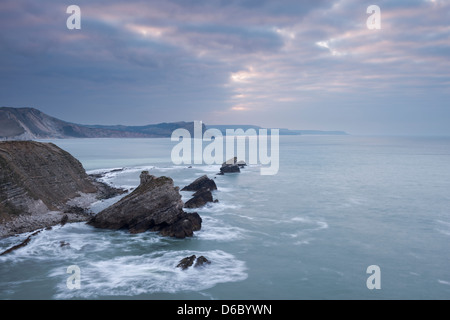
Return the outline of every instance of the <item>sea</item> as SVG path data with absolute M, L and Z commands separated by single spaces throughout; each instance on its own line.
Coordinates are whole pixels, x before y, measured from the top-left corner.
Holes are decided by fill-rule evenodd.
M 104 173 L 104 183 L 132 190 L 138 186 L 140 173 L 145 170 L 156 176 L 169 176 L 180 189 L 205 174 L 216 182 L 218 189 L 212 196 L 219 201 L 196 210 L 203 219 L 202 228 L 190 238 L 182 239 L 163 237 L 154 232 L 132 234 L 122 230 L 117 231 L 97 229 L 84 223 L 72 223 L 42 231 L 33 237 L 27 246 L 0 257 L 0 299 L 39 299 L 62 300 L 74 299 L 227 300 L 406 300 L 450 299 L 450 137 L 435 137 L 305 136 L 279 136 L 279 169 L 276 175 L 261 175 L 261 164 L 252 164 L 242 169 L 240 173 L 217 175 L 221 164 L 174 164 L 170 155 L 176 143 L 168 139 L 71 139 L 50 141 L 69 152 L 80 161 L 88 173 Z M 185 270 L 176 267 L 180 260 L 190 255 L 205 256 L 212 264 Z M 0 252 L 18 243 L 27 237 L 29 233 L 0 239 Z M 94 203 L 90 209 L 95 213 L 118 201 L 120 197 Z M 183 201 L 190 199 L 192 192 L 181 191 Z

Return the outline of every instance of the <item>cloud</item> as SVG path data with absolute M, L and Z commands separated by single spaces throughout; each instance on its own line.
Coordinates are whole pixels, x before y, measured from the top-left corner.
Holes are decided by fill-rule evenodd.
M 8 76 L 0 78 L 1 105 L 35 106 L 53 115 L 77 122 L 142 124 L 155 122 L 199 119 L 211 123 L 235 123 L 237 113 L 241 122 L 301 129 L 314 124 L 325 129 L 365 128 L 353 124 L 373 121 L 374 112 L 361 105 L 370 100 L 372 108 L 384 108 L 383 117 L 392 114 L 392 128 L 400 115 L 408 113 L 408 101 L 417 110 L 426 110 L 431 102 L 438 105 L 448 104 L 450 29 L 445 12 L 449 12 L 450 2 L 441 0 L 378 1 L 377 5 L 381 8 L 382 30 L 369 30 L 366 26 L 368 4 L 353 0 L 326 1 L 210 0 L 188 0 L 78 1 L 82 14 L 82 30 L 66 29 L 66 5 L 52 1 L 8 0 L 0 2 L 0 71 Z M 442 118 L 443 107 L 435 117 Z M 339 110 L 349 115 L 343 118 Z

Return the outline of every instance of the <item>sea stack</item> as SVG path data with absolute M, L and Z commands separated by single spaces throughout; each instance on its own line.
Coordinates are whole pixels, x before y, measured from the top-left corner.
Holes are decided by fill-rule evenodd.
M 222 164 L 219 175 L 223 175 L 226 173 L 239 173 L 241 172 L 240 169 L 241 168 L 245 167 L 246 165 L 245 161 L 239 161 L 238 162 L 237 157 L 233 157 Z
M 183 238 L 192 236 L 194 231 L 200 230 L 202 221 L 200 217 L 197 213 L 187 213 L 182 210 L 184 205 L 179 192 L 179 188 L 174 186 L 174 182 L 171 178 L 163 176 L 157 177 L 150 175 L 148 171 L 143 171 L 140 176 L 140 184 L 133 192 L 126 196 L 116 203 L 99 213 L 87 223 L 93 226 L 99 228 L 111 229 L 116 230 L 123 229 L 127 230 L 131 233 L 139 233 L 147 231 L 158 231 L 161 235 L 179 238 Z
M 212 192 L 217 189 L 216 183 L 211 179 L 206 176 L 208 175 L 203 175 L 187 186 L 186 185 L 181 191 L 195 191 L 192 198 L 185 203 L 184 208 L 199 208 L 211 202 L 219 202 L 213 199 Z

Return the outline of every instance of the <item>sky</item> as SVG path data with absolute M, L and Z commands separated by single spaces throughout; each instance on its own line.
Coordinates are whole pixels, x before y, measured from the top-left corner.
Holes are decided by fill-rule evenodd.
M 1 0 L 0 8 L 0 106 L 17 107 L 33 107 L 59 119 L 82 124 L 105 124 L 141 125 L 167 122 L 200 120 L 207 124 L 259 125 L 264 127 L 312 130 L 342 130 L 352 134 L 413 135 L 450 135 L 450 0 L 340 0 L 336 1 L 266 0 L 72 0 L 68 1 L 36 0 Z M 69 5 L 79 5 L 81 29 L 68 29 L 67 21 L 72 15 L 66 11 Z M 367 21 L 375 17 L 367 8 L 373 4 L 380 8 L 380 29 L 369 28 Z

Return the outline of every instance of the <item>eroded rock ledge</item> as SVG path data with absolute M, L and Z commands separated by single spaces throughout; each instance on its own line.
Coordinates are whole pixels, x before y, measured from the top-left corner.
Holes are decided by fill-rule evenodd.
M 86 209 L 92 203 L 101 198 L 106 198 L 121 194 L 124 190 L 113 188 L 95 180 L 87 175 L 80 162 L 67 152 L 51 143 L 44 143 L 33 141 L 9 141 L 0 143 L 0 238 L 56 225 L 65 217 L 67 222 L 87 221 L 90 217 Z

